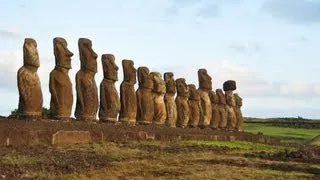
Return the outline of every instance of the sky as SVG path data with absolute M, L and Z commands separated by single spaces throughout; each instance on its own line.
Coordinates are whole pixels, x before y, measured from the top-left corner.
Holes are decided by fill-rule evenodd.
M 103 77 L 101 62 L 101 54 L 114 53 L 119 68 L 119 80 L 115 86 L 120 86 L 123 75 L 121 64 L 122 59 L 130 59 L 134 60 L 136 68 L 140 66 L 148 66 L 151 71 L 166 72 L 174 72 L 176 78 L 186 78 L 187 82 L 198 85 L 197 70 L 201 68 L 206 68 L 213 79 L 213 89 L 221 88 L 224 81 L 230 79 L 237 80 L 237 91 L 243 99 L 243 115 L 249 117 L 298 117 L 320 119 L 320 60 L 320 0 L 139 0 L 59 0 L 51 1 L 29 0 L 0 0 L 0 100 L 0 115 L 7 115 L 18 106 L 17 71 L 23 64 L 23 47 L 24 38 L 29 37 L 33 38 L 37 41 L 40 60 L 40 67 L 38 71 L 42 87 L 44 106 L 49 108 L 50 96 L 48 83 L 50 71 L 54 68 L 53 37 L 63 37 L 67 40 L 70 51 L 74 53 L 72 60 L 72 69 L 69 73 L 75 87 L 74 79 L 80 64 L 77 40 L 83 36 L 92 40 L 94 50 L 98 55 L 98 72 L 95 77 L 98 87 Z M 74 91 L 74 100 L 76 95 Z

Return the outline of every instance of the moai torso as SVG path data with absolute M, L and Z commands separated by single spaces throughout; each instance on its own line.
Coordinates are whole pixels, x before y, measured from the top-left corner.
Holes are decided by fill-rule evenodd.
M 227 118 L 226 103 L 226 99 L 225 95 L 222 90 L 223 89 L 216 89 L 216 94 L 218 97 L 219 101 L 217 107 L 219 112 L 220 120 L 219 125 L 219 129 L 226 129 L 227 123 Z
M 188 125 L 189 127 L 193 127 L 194 128 L 198 126 L 200 117 L 200 95 L 194 84 L 189 84 L 189 94 L 190 94 L 188 103 L 189 105 L 189 109 L 190 113 Z
M 219 124 L 221 120 L 219 110 L 218 111 L 219 98 L 218 96 L 214 91 L 210 91 L 209 94 L 210 99 L 212 107 L 212 116 L 210 124 L 210 127 L 213 129 L 219 129 Z
M 184 78 L 180 78 L 176 80 L 177 90 L 177 96 L 175 100 L 177 108 L 177 121 L 176 126 L 179 127 L 184 128 L 188 125 L 189 119 L 189 106 L 188 102 L 189 94 L 189 88 Z
M 170 127 L 176 127 L 177 115 L 177 109 L 175 101 L 176 87 L 176 83 L 174 79 L 174 74 L 170 72 L 168 72 L 164 74 L 164 79 L 166 83 L 166 92 L 164 100 L 165 100 L 166 110 L 167 114 L 166 125 Z
M 37 44 L 35 40 L 30 38 L 26 38 L 24 42 L 23 50 L 24 62 L 23 66 L 18 70 L 17 77 L 17 81 L 19 93 L 19 104 L 18 108 L 19 118 L 29 120 L 37 120 L 41 119 L 43 99 L 42 95 L 41 86 L 40 80 L 37 74 L 37 70 L 39 67 L 39 59 L 37 47 Z
M 50 75 L 49 86 L 49 90 L 51 94 L 50 109 L 53 113 L 55 118 L 60 120 L 69 121 L 70 119 L 73 101 L 72 83 L 69 77 L 68 73 L 71 68 L 71 58 L 74 54 L 67 49 L 67 43 L 65 39 L 58 37 L 53 40 L 54 47 L 55 63 L 55 68 L 51 71 Z
M 118 67 L 115 63 L 115 57 L 111 54 L 106 54 L 102 55 L 102 62 L 104 77 L 100 85 L 100 103 L 99 116 L 99 120 L 102 122 L 116 122 L 120 109 L 120 101 L 118 93 L 115 86 L 115 82 L 118 81 Z
M 199 127 L 204 128 L 209 126 L 212 116 L 212 109 L 209 95 L 209 91 L 212 90 L 212 79 L 208 74 L 206 69 L 199 69 L 198 72 L 199 87 L 200 99 L 201 112 L 199 124 Z
M 236 93 L 235 92 L 234 96 L 236 104 L 235 108 L 234 108 L 236 116 L 237 121 L 236 125 L 236 129 L 239 131 L 243 131 L 243 116 L 241 111 L 242 103 L 242 98 Z
M 98 108 L 99 101 L 98 96 L 98 91 L 97 86 L 95 80 L 95 75 L 97 72 L 97 60 L 96 62 L 97 55 L 92 49 L 92 43 L 90 39 L 80 38 L 78 42 L 79 48 L 81 65 L 81 69 L 77 72 L 76 77 L 76 82 L 77 100 L 75 114 L 76 119 L 84 121 L 92 122 L 96 121 L 96 116 Z
M 152 78 L 147 67 L 139 67 L 138 70 L 137 74 L 138 74 L 139 87 L 136 94 L 137 94 L 137 104 L 138 108 L 137 113 L 137 122 L 140 124 L 151 124 L 153 120 L 154 114 L 154 106 L 152 90 L 153 90 L 153 83 Z
M 119 117 L 119 121 L 126 123 L 133 124 L 135 124 L 136 120 L 137 108 L 137 99 L 135 91 L 134 86 L 136 83 L 136 70 L 134 66 L 134 62 L 131 60 L 124 60 L 123 59 L 122 64 L 124 75 L 124 79 L 120 86 L 120 99 L 121 105 Z
M 166 108 L 164 100 L 164 96 L 166 92 L 166 84 L 164 80 L 162 78 L 160 73 L 156 72 L 151 72 L 150 74 L 152 78 L 153 82 L 153 88 L 152 92 L 153 94 L 154 112 L 153 123 L 157 124 L 158 125 L 163 125 L 165 122 L 167 115 Z

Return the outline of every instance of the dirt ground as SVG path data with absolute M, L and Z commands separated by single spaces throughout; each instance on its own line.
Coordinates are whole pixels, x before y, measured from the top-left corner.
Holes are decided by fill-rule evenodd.
M 40 122 L 30 122 L 1 118 L 0 123 L 0 162 L 0 179 L 315 179 L 320 178 L 320 152 L 318 146 L 302 146 L 298 148 L 282 144 L 275 138 L 243 132 L 237 132 L 215 131 L 211 129 L 170 128 L 152 125 L 146 126 L 132 126 L 120 124 L 90 124 L 82 122 L 76 122 L 66 123 L 49 120 L 44 120 Z M 50 141 L 52 133 L 60 130 L 68 130 L 89 131 L 94 135 L 93 139 L 100 139 L 103 135 L 103 141 L 95 141 L 85 144 L 50 145 L 50 143 L 38 143 L 34 145 L 27 143 L 35 137 L 42 139 L 41 142 Z M 8 136 L 21 140 L 19 144 L 6 146 L 4 145 Z M 147 140 L 140 137 L 144 133 L 152 137 Z
M 293 157 L 280 154 L 283 152 L 257 152 L 248 150 L 246 151 L 227 147 L 219 147 L 208 145 L 198 145 L 186 144 L 182 141 L 177 142 L 157 141 L 134 141 L 123 143 L 99 143 L 63 146 L 44 146 L 6 147 L 0 148 L 0 178 L 7 179 L 53 179 L 57 178 L 66 179 L 99 179 L 108 177 L 108 179 L 190 179 L 196 178 L 201 179 L 283 179 L 287 178 L 292 179 L 315 179 L 320 178 L 319 156 L 297 156 Z M 305 154 L 302 149 L 291 152 Z M 310 148 L 307 153 L 317 153 Z

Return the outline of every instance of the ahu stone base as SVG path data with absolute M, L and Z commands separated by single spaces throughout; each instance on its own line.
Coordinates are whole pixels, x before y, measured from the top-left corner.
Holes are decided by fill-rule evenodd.
M 105 124 L 90 124 L 86 122 L 61 122 L 52 120 L 32 121 L 11 120 L 5 119 L 0 119 L 0 146 L 10 146 L 33 145 L 43 144 L 46 145 L 55 145 L 70 144 L 87 143 L 108 141 L 115 142 L 124 142 L 138 140 L 170 140 L 201 140 L 224 141 L 245 141 L 272 144 L 279 144 L 280 140 L 272 137 L 243 132 L 231 132 L 208 129 L 190 128 L 171 128 L 163 126 L 153 125 L 138 125 L 134 126 L 120 123 L 114 124 L 107 123 Z

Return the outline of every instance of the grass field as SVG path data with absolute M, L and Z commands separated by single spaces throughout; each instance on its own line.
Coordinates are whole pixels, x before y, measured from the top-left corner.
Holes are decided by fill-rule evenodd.
M 265 135 L 274 136 L 280 138 L 281 138 L 282 142 L 293 143 L 306 143 L 311 140 L 318 135 L 320 135 L 320 129 L 313 129 L 295 128 L 283 127 L 273 126 L 268 124 L 258 123 L 246 123 L 245 126 L 245 131 L 248 132 L 254 133 L 256 134 L 260 132 L 264 134 Z
M 250 156 L 263 152 L 263 154 L 270 154 L 288 151 L 296 151 L 299 147 L 289 146 L 285 143 L 279 146 L 256 143 L 236 141 L 232 142 L 216 141 L 194 141 L 132 141 L 125 143 L 116 143 L 106 142 L 102 143 L 82 144 L 77 145 L 26 147 L 19 149 L 10 148 L 0 149 L 2 155 L 0 158 L 0 177 L 11 178 L 4 175 L 9 172 L 15 173 L 13 179 L 29 178 L 34 179 L 194 179 L 310 179 L 315 179 L 320 178 L 320 168 L 319 164 L 313 162 L 262 158 L 258 156 Z M 254 133 L 262 132 L 265 135 L 280 137 L 285 142 L 296 143 L 298 146 L 309 141 L 315 136 L 320 134 L 320 129 L 300 129 L 276 127 L 263 124 L 246 124 L 246 131 Z

